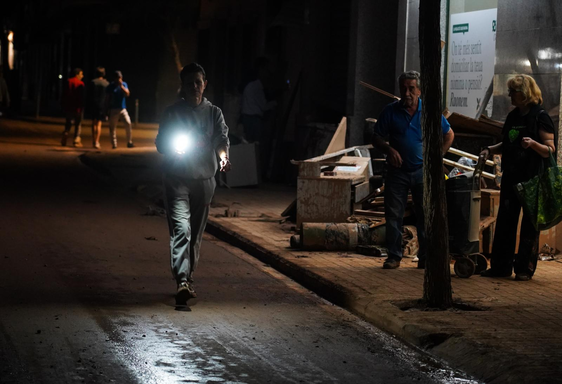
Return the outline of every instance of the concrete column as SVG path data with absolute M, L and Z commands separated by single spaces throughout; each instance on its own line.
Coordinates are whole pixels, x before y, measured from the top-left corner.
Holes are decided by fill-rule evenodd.
M 384 106 L 394 100 L 358 84 L 360 80 L 392 93 L 395 88 L 397 61 L 397 29 L 402 28 L 398 24 L 400 7 L 404 8 L 401 2 L 393 1 L 376 2 L 369 0 L 353 0 L 351 23 L 352 28 L 350 40 L 350 52 L 349 79 L 347 111 L 348 121 L 348 146 L 365 144 L 364 135 L 365 119 L 369 117 L 378 117 Z

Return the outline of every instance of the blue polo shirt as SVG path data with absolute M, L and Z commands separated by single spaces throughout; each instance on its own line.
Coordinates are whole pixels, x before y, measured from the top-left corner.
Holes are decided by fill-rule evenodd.
M 389 136 L 389 145 L 398 151 L 401 156 L 403 161 L 401 169 L 407 171 L 414 171 L 420 169 L 423 165 L 423 148 L 421 122 L 422 100 L 419 98 L 418 109 L 412 117 L 403 106 L 401 102 L 397 101 L 387 105 L 379 117 L 374 129 L 374 134 L 384 138 Z M 441 122 L 444 135 L 449 131 L 450 125 L 443 115 Z
M 110 99 L 109 106 L 110 109 L 126 109 L 126 98 L 124 93 L 120 86 L 115 82 L 111 82 L 106 88 L 106 93 L 110 95 Z M 128 86 L 126 82 L 123 82 L 123 86 L 128 90 Z

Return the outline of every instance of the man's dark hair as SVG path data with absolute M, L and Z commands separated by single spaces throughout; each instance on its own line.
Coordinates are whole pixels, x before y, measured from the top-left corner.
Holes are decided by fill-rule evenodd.
M 95 78 L 104 77 L 106 73 L 104 67 L 97 67 L 95 70 Z
M 114 72 L 114 76 L 115 80 L 117 78 L 122 78 L 123 76 L 121 71 L 117 70 Z
M 80 72 L 82 72 L 84 71 L 80 68 L 75 68 L 73 71 L 74 76 L 76 76 L 80 74 Z
M 184 77 L 188 74 L 197 73 L 201 73 L 203 77 L 203 80 L 206 80 L 206 74 L 204 68 L 199 64 L 195 62 L 193 62 L 183 67 L 183 68 L 180 73 L 180 79 L 183 83 Z
M 399 86 L 401 86 L 403 81 L 406 80 L 416 80 L 416 82 L 417 88 L 421 89 L 421 82 L 420 77 L 421 79 L 420 73 L 416 71 L 408 71 L 403 73 L 399 76 L 398 81 Z

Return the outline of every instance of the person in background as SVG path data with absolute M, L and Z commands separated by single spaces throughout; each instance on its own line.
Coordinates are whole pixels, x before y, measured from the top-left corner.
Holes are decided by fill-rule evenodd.
M 123 81 L 123 76 L 121 71 L 114 71 L 114 80 L 106 88 L 106 104 L 109 116 L 109 121 L 110 137 L 113 149 L 117 149 L 117 137 L 116 130 L 119 119 L 123 118 L 125 124 L 127 143 L 127 148 L 133 148 L 134 146 L 132 138 L 132 125 L 131 120 L 126 108 L 126 98 L 130 96 L 130 92 L 127 83 Z
M 203 96 L 207 83 L 205 71 L 198 63 L 191 63 L 183 68 L 180 74 L 181 84 L 181 99 L 166 109 L 163 115 L 155 142 L 158 152 L 165 156 L 163 167 L 164 200 L 168 221 L 170 237 L 170 253 L 172 274 L 177 284 L 176 303 L 182 305 L 192 298 L 197 297 L 193 284 L 193 274 L 199 261 L 201 241 L 208 217 L 210 204 L 216 187 L 215 175 L 218 168 L 224 172 L 230 171 L 228 129 L 221 109 L 213 105 Z
M 534 79 L 527 75 L 517 75 L 507 81 L 508 93 L 512 105 L 516 107 L 507 115 L 503 129 L 503 139 L 500 143 L 483 149 L 481 154 L 487 158 L 495 154 L 502 154 L 502 177 L 499 207 L 491 254 L 491 268 L 481 273 L 482 277 L 510 277 L 515 272 L 515 280 L 527 281 L 532 278 L 536 269 L 538 257 L 539 233 L 525 213 L 522 218 L 519 239 L 519 251 L 515 254 L 517 230 L 522 207 L 513 188 L 519 183 L 527 181 L 538 174 L 541 162 L 555 152 L 554 133 L 554 125 L 551 119 L 541 106 L 542 102 L 542 94 Z
M 386 155 L 387 165 L 387 174 L 385 180 L 385 194 L 386 242 L 388 250 L 388 256 L 383 265 L 383 269 L 394 269 L 399 267 L 403 255 L 402 244 L 402 227 L 409 189 L 411 190 L 417 221 L 416 225 L 420 248 L 418 254 L 418 268 L 423 269 L 425 265 L 427 249 L 424 224 L 423 203 L 423 149 L 421 123 L 422 99 L 421 101 L 420 74 L 414 71 L 409 71 L 401 74 L 398 80 L 401 98 L 385 107 L 374 128 L 373 145 Z M 454 139 L 454 134 L 447 120 L 443 116 L 441 122 L 443 137 L 443 154 L 449 149 Z M 388 135 L 389 143 L 384 140 Z
M 9 108 L 10 106 L 10 97 L 7 84 L 4 78 L 3 73 L 3 68 L 1 64 L 0 67 L 0 117 L 4 116 Z
M 107 115 L 105 108 L 105 101 L 106 89 L 109 83 L 105 78 L 105 68 L 101 67 L 97 67 L 95 73 L 95 77 L 91 82 L 91 100 L 92 122 L 92 140 L 94 148 L 99 149 L 100 147 L 100 142 L 99 142 L 101 134 L 102 121 L 106 121 Z
M 82 69 L 76 68 L 73 72 L 73 76 L 69 78 L 63 91 L 63 96 L 62 100 L 63 104 L 63 109 L 66 118 L 65 127 L 61 140 L 61 145 L 66 147 L 69 132 L 73 122 L 75 126 L 74 139 L 73 143 L 75 147 L 82 147 L 81 138 L 81 124 L 83 116 L 84 106 L 84 98 L 85 86 L 81 79 L 84 77 Z
M 255 68 L 256 78 L 245 86 L 242 96 L 241 118 L 244 129 L 245 138 L 249 143 L 260 142 L 263 136 L 264 124 L 264 113 L 274 108 L 277 104 L 276 100 L 271 101 L 267 101 L 264 90 L 264 85 L 263 83 L 269 72 L 269 60 L 264 57 L 256 59 Z

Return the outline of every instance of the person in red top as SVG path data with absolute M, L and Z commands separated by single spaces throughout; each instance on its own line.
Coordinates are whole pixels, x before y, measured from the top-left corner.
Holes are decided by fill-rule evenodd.
M 84 108 L 84 96 L 85 86 L 81 79 L 84 77 L 82 69 L 76 68 L 73 72 L 74 76 L 69 79 L 63 93 L 62 106 L 66 118 L 65 129 L 62 135 L 61 145 L 65 147 L 73 120 L 75 125 L 74 142 L 74 147 L 81 147 L 81 125 Z

